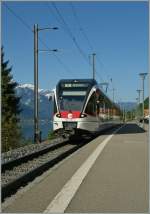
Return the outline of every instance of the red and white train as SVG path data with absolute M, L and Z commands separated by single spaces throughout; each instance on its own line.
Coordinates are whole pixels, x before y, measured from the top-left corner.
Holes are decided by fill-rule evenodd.
M 120 123 L 120 118 L 121 112 L 119 106 L 112 102 L 100 87 L 94 79 L 63 79 L 58 82 L 56 87 L 53 92 L 54 92 L 53 99 L 54 106 L 53 125 L 53 131 L 58 134 L 64 136 L 81 135 L 85 133 L 94 133 L 112 126 L 117 123 Z

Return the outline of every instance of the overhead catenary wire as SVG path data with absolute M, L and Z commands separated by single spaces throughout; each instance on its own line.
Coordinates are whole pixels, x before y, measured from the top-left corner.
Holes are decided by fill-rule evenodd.
M 13 16 L 14 14 L 14 18 L 15 16 L 26 28 L 27 29 L 33 34 L 33 30 L 31 26 L 20 16 L 15 12 L 13 12 L 15 11 L 11 9 L 13 8 L 10 8 L 4 1 L 3 4 L 8 10 Z M 67 73 L 72 73 L 70 69 L 57 55 L 53 53 L 53 54 L 58 62 L 58 63 L 62 65 L 64 69 Z M 49 50 L 50 50 L 50 49 L 46 43 L 40 38 L 40 35 L 38 39 L 44 46 L 45 47 Z
M 71 68 L 67 68 L 69 67 L 57 56 L 54 52 L 53 54 L 58 62 L 63 66 L 66 72 L 70 74 L 71 73 L 72 73 L 70 69 Z M 51 50 L 45 42 L 39 37 L 39 41 L 49 50 Z
M 73 14 L 79 28 L 79 30 L 82 34 L 85 39 L 86 40 L 90 50 L 92 51 L 90 52 L 94 52 L 94 48 L 93 45 L 89 39 L 86 33 L 85 32 L 84 28 L 83 27 L 80 22 L 77 11 L 73 3 L 71 1 L 70 4 L 72 11 Z M 96 54 L 96 58 L 100 66 L 101 64 L 103 67 L 104 70 L 104 65 L 100 58 L 99 58 L 98 54 Z M 103 79 L 100 74 L 96 71 L 96 73 L 103 82 Z M 108 74 L 106 74 L 107 78 L 107 81 L 110 82 L 111 76 L 110 78 Z M 106 73 L 107 73 L 106 69 L 105 72 Z
M 59 10 L 54 8 L 56 7 L 50 7 L 50 4 L 47 2 L 45 2 L 46 7 L 47 5 L 48 10 L 55 18 L 60 25 L 61 23 L 62 28 L 66 34 L 70 37 L 71 37 L 71 38 L 75 44 L 78 50 L 82 56 L 83 56 L 86 61 L 87 61 L 87 59 L 83 52 L 82 51 L 80 47 L 74 38 L 74 36 L 73 36 L 71 31 L 70 30 L 69 28 L 69 32 L 64 26 L 66 23 L 63 17 L 60 19 L 61 15 L 59 11 L 58 11 Z M 53 10 L 53 8 L 56 12 L 57 11 L 57 16 L 56 14 Z
M 95 53 L 94 48 L 86 33 L 85 32 L 83 27 L 80 22 L 77 11 L 75 7 L 71 1 L 70 4 L 72 11 L 73 14 L 79 29 L 79 30 L 82 34 L 85 39 L 86 40 L 90 50 L 94 53 L 94 51 Z M 98 65 L 102 65 L 104 70 L 105 70 L 105 75 L 106 73 L 108 83 L 110 83 L 112 87 L 112 89 L 108 87 L 109 92 L 110 91 L 113 91 L 113 98 L 114 96 L 114 90 L 116 90 L 114 84 L 114 82 L 113 82 L 111 77 L 108 75 L 103 62 L 101 60 L 99 56 L 97 55 L 99 54 L 96 54 L 96 58 L 98 63 L 100 64 Z M 96 71 L 95 72 L 99 78 L 100 78 L 103 83 L 104 81 L 101 75 Z
M 73 4 L 72 3 L 71 1 L 70 4 L 70 5 L 75 19 L 78 26 L 79 30 L 87 42 L 88 45 L 90 50 L 94 53 L 94 49 L 84 30 L 83 27 L 82 27 L 80 22 L 75 8 Z M 101 75 L 95 70 L 95 72 L 98 76 L 102 82 L 104 81 Z
M 63 22 L 65 32 L 67 33 L 72 40 L 76 47 L 82 57 L 88 64 L 89 65 L 87 53 L 86 55 L 85 53 L 82 49 L 77 41 L 76 37 L 75 37 L 70 29 L 70 28 L 64 18 L 60 11 L 54 2 L 51 2 L 52 7 L 54 8 L 56 12 L 59 17 L 59 18 L 61 21 L 62 24 Z
M 74 37 L 68 26 L 68 25 L 64 19 L 62 15 L 56 6 L 55 3 L 51 3 L 54 5 L 51 7 L 49 2 L 45 2 L 46 7 L 47 5 L 48 10 L 55 18 L 60 25 L 61 23 L 62 28 L 64 31 L 64 32 L 68 34 L 71 38 L 82 55 L 80 46 L 78 46 L 78 44 L 74 38 Z M 94 52 L 94 49 L 89 39 L 80 23 L 79 18 L 78 18 L 76 10 L 71 1 L 71 5 L 72 11 L 74 15 L 76 20 L 77 20 L 77 24 L 79 25 L 80 32 L 81 32 L 83 36 L 86 40 L 90 48 L 91 52 Z M 104 82 L 104 81 L 101 75 L 96 71 L 95 71 L 97 75 L 102 82 Z M 100 61 L 97 54 L 97 57 L 99 64 L 103 64 Z M 83 57 L 85 58 L 85 53 Z M 91 63 L 90 66 L 92 67 Z M 64 26 L 65 24 L 66 28 Z M 54 11 L 55 9 L 55 13 Z M 87 62 L 87 59 L 86 60 Z
M 92 44 L 84 30 L 79 20 L 76 9 L 72 2 L 70 2 L 70 4 L 74 17 L 79 28 L 79 30 L 87 42 L 87 43 L 89 47 L 90 51 L 94 53 L 94 49 Z M 98 76 L 102 81 L 103 82 L 104 81 L 101 75 L 96 71 L 96 73 Z M 98 59 L 98 55 L 96 58 Z
M 22 18 L 23 17 L 21 17 L 12 10 L 3 0 L 3 4 L 10 12 L 12 14 L 24 25 L 27 29 L 33 33 L 32 31 L 32 27 L 31 29 L 30 25 L 27 24 Z
M 90 41 L 83 28 L 84 27 L 82 27 L 77 14 L 76 8 L 74 6 L 72 2 L 70 2 L 70 4 L 73 14 L 78 26 L 79 26 L 79 29 L 83 36 L 86 40 L 88 44 L 91 51 L 94 52 L 94 49 Z
M 13 16 L 15 16 L 26 28 L 27 29 L 32 33 L 33 33 L 33 30 L 31 26 L 20 16 L 11 8 L 4 2 L 3 3 L 3 4 Z M 68 26 L 68 29 L 64 28 L 63 29 L 68 32 L 69 36 L 70 35 L 76 46 L 82 55 L 86 60 L 87 61 L 89 60 L 86 57 L 85 53 L 82 54 L 82 51 L 80 47 L 76 41 L 76 40 L 69 28 Z M 58 56 L 54 53 L 52 52 L 59 64 L 64 68 L 65 72 L 70 73 L 68 74 L 72 73 L 72 72 L 68 66 L 61 60 L 59 56 Z M 39 37 L 39 40 L 44 46 L 45 47 L 50 50 L 50 49 L 46 43 Z M 57 21 L 59 21 L 59 23 L 62 23 L 62 19 L 63 20 L 63 24 L 67 24 L 63 18 L 62 16 L 61 22 L 57 17 Z M 85 36 L 87 41 L 89 41 L 89 40 L 84 31 L 82 27 L 82 32 L 84 36 Z M 96 73 L 99 77 L 101 80 L 102 78 L 96 70 Z M 61 15 L 59 11 L 59 13 L 59 18 Z M 97 57 L 97 58 L 99 62 L 98 54 Z M 55 14 L 55 19 L 57 16 Z M 92 48 L 93 48 L 91 44 L 90 46 Z M 53 3 L 55 6 L 55 7 L 57 6 Z M 58 12 L 58 7 L 57 10 Z M 69 32 L 70 30 L 70 34 Z M 48 6 L 48 3 L 47 4 Z M 50 7 L 49 8 L 50 10 Z M 54 16 L 54 13 L 53 14 Z M 88 63 L 89 65 L 89 62 Z

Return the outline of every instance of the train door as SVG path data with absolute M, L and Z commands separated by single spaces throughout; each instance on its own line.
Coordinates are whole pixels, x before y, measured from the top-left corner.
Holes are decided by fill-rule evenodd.
M 97 131 L 99 127 L 99 114 L 97 106 L 97 101 L 96 103 L 97 99 L 96 94 L 94 91 L 90 98 L 88 102 L 86 107 L 85 112 L 88 116 L 90 121 L 91 121 L 91 127 L 92 125 L 91 129 L 93 130 L 94 128 L 94 131 Z
M 100 112 L 101 96 L 101 93 L 99 89 L 97 89 L 95 95 L 96 93 L 96 115 L 98 123 L 98 131 L 101 123 Z
M 99 130 L 100 130 L 104 129 L 107 124 L 107 113 L 106 115 L 107 109 L 107 104 L 106 100 L 107 101 L 105 96 L 99 91 L 97 93 L 96 91 L 97 97 L 97 110 L 99 125 Z

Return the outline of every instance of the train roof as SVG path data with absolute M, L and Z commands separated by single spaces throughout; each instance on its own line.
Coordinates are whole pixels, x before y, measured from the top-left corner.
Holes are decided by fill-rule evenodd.
M 59 84 L 64 83 L 89 83 L 91 87 L 95 85 L 99 85 L 95 79 L 63 79 L 59 80 L 59 81 L 57 85 L 57 88 Z M 109 101 L 110 102 L 114 105 L 112 106 L 114 106 L 118 109 L 120 109 L 119 105 L 115 103 L 114 104 L 110 97 L 104 92 L 105 91 L 101 88 L 99 88 L 101 92 Z
M 67 83 L 74 83 L 72 82 L 77 83 L 77 82 L 80 83 L 89 83 L 91 85 L 96 85 L 97 84 L 96 80 L 92 79 L 62 79 L 57 83 L 59 84 L 64 82 Z

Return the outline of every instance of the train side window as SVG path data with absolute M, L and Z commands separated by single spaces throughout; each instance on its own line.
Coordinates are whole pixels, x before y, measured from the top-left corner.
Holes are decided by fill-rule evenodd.
M 57 113 L 57 109 L 55 97 L 54 98 L 54 114 Z
M 96 97 L 95 93 L 93 93 L 88 103 L 86 108 L 85 113 L 93 115 L 97 114 L 96 113 Z
M 100 102 L 98 98 L 96 101 L 96 112 L 98 116 L 100 112 Z

